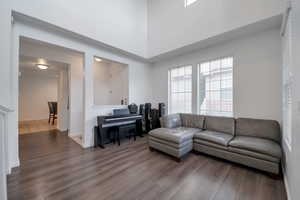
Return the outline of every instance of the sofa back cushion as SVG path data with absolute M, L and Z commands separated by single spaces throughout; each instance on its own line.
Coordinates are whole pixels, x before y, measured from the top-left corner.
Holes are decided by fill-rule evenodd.
M 204 127 L 204 121 L 205 117 L 201 115 L 191 114 L 180 114 L 181 119 L 182 123 L 182 126 L 185 127 L 194 128 L 203 129 Z
M 233 118 L 226 117 L 222 117 L 206 116 L 205 119 L 205 126 L 204 126 L 206 130 L 214 131 L 219 132 L 225 133 L 233 135 L 235 134 L 235 119 Z
M 274 120 L 264 120 L 258 119 L 242 118 L 238 118 L 236 121 L 236 135 L 243 136 L 251 136 L 256 137 L 273 140 L 274 141 L 280 143 L 281 137 L 280 130 L 280 126 L 278 122 Z
M 164 128 L 174 128 L 182 126 L 182 124 L 180 114 L 170 114 L 172 115 L 167 115 L 160 118 L 161 127 Z

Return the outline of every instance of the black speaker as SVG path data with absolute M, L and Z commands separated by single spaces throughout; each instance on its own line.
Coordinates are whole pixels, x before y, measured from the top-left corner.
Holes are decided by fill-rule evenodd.
M 147 116 L 149 116 L 148 119 L 150 117 L 151 109 L 151 103 L 146 103 L 145 106 L 145 115 L 147 119 Z
M 133 104 L 128 105 L 128 107 L 130 114 L 137 114 L 138 112 L 138 106 L 136 104 L 132 103 Z
M 142 130 L 144 133 L 145 129 L 145 105 L 144 104 L 140 104 L 139 109 L 139 115 L 143 116 L 142 117 L 142 125 L 141 123 L 142 127 Z
M 147 133 L 151 130 L 151 103 L 146 103 L 145 106 L 145 129 Z
M 166 112 L 165 111 L 165 107 L 166 107 L 164 103 L 160 103 L 158 104 L 159 110 L 159 117 L 160 117 L 164 116 Z
M 139 115 L 142 115 L 144 119 L 145 117 L 145 105 L 144 104 L 140 104 L 139 109 Z
M 157 109 L 151 109 L 151 129 L 161 128 L 160 127 L 160 123 L 159 118 L 160 120 L 159 114 L 159 110 Z

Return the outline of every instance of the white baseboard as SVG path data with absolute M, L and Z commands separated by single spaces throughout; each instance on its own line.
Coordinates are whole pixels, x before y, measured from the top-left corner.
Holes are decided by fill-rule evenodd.
M 74 135 L 69 135 L 69 137 L 83 148 L 85 148 L 83 142 L 83 140 L 78 137 L 83 137 L 79 135 L 78 136 Z
M 16 168 L 20 166 L 20 162 L 19 157 L 16 161 L 11 164 L 11 166 L 9 166 L 8 170 L 7 168 L 7 175 L 11 174 L 13 168 Z
M 12 170 L 13 169 L 9 168 L 6 170 L 6 175 L 10 175 Z
M 72 132 L 69 130 L 68 136 L 71 137 L 76 137 L 84 135 L 81 133 L 76 132 L 78 133 L 75 132 Z
M 20 161 L 18 157 L 17 160 L 12 164 L 12 168 L 19 167 L 20 165 Z
M 67 129 L 62 129 L 58 128 L 58 130 L 61 132 L 65 132 L 69 130 Z
M 84 148 L 90 148 L 95 146 L 93 145 L 88 145 L 84 144 L 83 147 Z

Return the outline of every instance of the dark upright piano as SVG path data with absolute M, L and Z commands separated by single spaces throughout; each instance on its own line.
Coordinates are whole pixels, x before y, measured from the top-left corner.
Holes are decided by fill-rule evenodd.
M 142 127 L 142 116 L 137 114 L 130 114 L 128 109 L 116 109 L 114 110 L 113 111 L 113 115 L 99 116 L 97 118 L 97 122 L 98 126 L 96 128 L 95 135 L 95 139 L 94 144 L 95 142 L 95 147 L 99 147 L 104 148 L 104 145 L 111 142 L 109 139 L 109 131 L 106 131 L 110 128 L 116 127 L 117 128 L 122 126 L 126 126 L 131 124 L 136 126 L 136 134 L 142 137 L 143 132 Z

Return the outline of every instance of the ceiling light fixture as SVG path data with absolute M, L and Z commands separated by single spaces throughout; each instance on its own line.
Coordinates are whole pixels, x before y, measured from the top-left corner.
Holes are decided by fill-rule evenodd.
M 37 67 L 42 70 L 45 70 L 49 68 L 49 66 L 44 64 L 36 64 Z
M 102 59 L 97 57 L 95 57 L 95 61 L 100 62 L 102 61 Z

